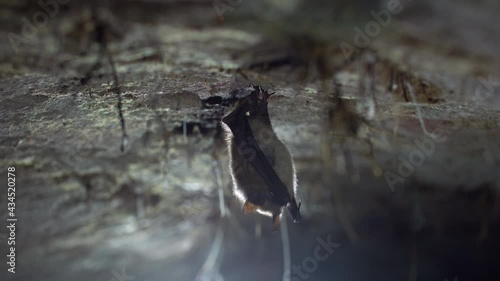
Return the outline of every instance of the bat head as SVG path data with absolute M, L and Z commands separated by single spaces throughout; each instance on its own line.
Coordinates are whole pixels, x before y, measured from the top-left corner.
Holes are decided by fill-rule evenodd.
M 249 114 L 250 118 L 257 116 L 260 118 L 269 118 L 267 106 L 269 97 L 275 93 L 270 93 L 259 86 L 255 86 L 251 85 L 247 88 L 251 93 L 245 97 L 245 102 L 248 109 Z

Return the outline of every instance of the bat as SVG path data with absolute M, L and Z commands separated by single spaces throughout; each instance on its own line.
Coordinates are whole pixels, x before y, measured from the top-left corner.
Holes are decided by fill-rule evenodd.
M 291 155 L 287 148 L 279 139 L 273 130 L 268 111 L 268 98 L 272 95 L 258 86 L 249 86 L 250 94 L 240 99 L 234 109 L 221 120 L 226 126 L 229 155 L 230 155 L 230 169 L 236 196 L 243 202 L 243 210 L 244 214 L 256 212 L 272 217 L 273 221 L 273 228 L 276 232 L 283 209 L 286 206 L 295 223 L 301 220 L 300 208 L 301 204 L 297 204 L 295 197 L 297 184 L 296 179 L 296 174 Z

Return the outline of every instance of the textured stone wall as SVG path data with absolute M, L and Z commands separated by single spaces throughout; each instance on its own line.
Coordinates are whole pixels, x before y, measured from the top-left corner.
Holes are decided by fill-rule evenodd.
M 0 1 L 0 162 L 2 182 L 6 183 L 6 167 L 13 166 L 17 169 L 16 212 L 16 274 L 8 273 L 2 264 L 1 280 L 280 280 L 283 273 L 282 232 L 272 233 L 270 218 L 241 212 L 241 206 L 232 194 L 225 140 L 219 120 L 235 103 L 234 91 L 255 84 L 275 92 L 268 104 L 274 130 L 291 151 L 297 171 L 303 221 L 293 225 L 287 215 L 292 268 L 291 280 L 453 280 L 485 280 L 497 257 L 499 216 L 500 122 L 500 74 L 498 6 L 495 1 L 402 1 L 396 10 L 393 1 L 356 1 L 345 4 L 340 1 L 58 1 L 57 9 L 31 1 Z M 120 150 L 122 133 L 117 110 L 116 85 L 119 89 L 128 138 L 124 152 Z M 6 189 L 1 191 L 1 224 L 8 218 Z M 1 228 L 2 262 L 7 252 L 6 230 Z M 81 78 L 99 61 L 87 83 Z M 113 77 L 108 55 L 116 68 L 118 85 Z M 353 57 L 346 57 L 342 46 L 351 48 Z M 318 259 L 314 251 L 319 247 L 325 255 Z M 333 97 L 340 92 L 343 106 Z M 225 207 L 221 215 L 221 197 Z

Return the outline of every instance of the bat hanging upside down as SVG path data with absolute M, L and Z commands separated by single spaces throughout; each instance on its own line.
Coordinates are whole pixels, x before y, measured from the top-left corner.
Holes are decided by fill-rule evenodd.
M 273 229 L 276 231 L 280 223 L 280 218 L 283 208 L 286 206 L 295 223 L 301 221 L 300 202 L 298 206 L 295 197 L 297 184 L 295 170 L 290 153 L 286 147 L 278 138 L 273 130 L 268 113 L 268 98 L 272 95 L 258 86 L 251 86 L 246 90 L 250 90 L 250 94 L 240 99 L 234 109 L 221 120 L 227 125 L 226 129 L 228 137 L 230 160 L 230 168 L 236 196 L 244 203 L 243 210 L 245 214 L 255 212 L 269 216 L 273 218 Z

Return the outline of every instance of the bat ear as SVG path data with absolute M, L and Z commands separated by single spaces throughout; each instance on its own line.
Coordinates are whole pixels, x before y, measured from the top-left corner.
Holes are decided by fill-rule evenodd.
M 277 232 L 279 228 L 281 221 L 281 214 L 276 214 L 278 215 L 273 214 L 273 228 L 272 226 L 273 232 Z
M 267 102 L 269 97 L 273 95 L 274 93 L 274 92 L 270 94 L 266 91 L 264 89 L 260 88 L 260 93 L 259 91 L 258 97 L 259 101 L 263 102 Z
M 255 205 L 248 201 L 245 201 L 243 208 L 243 212 L 244 214 L 255 213 L 259 207 L 256 205 Z

